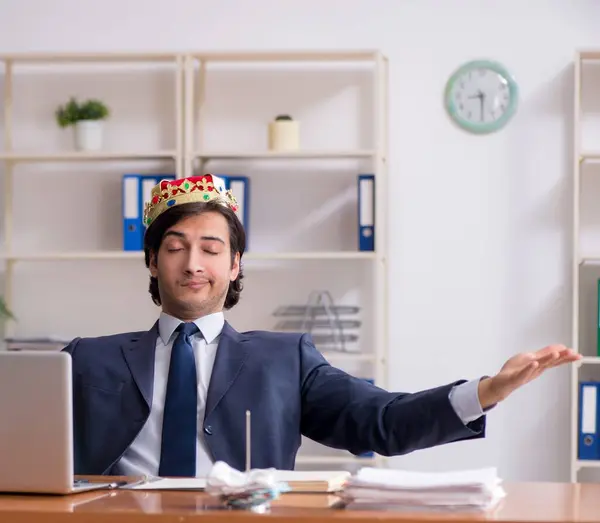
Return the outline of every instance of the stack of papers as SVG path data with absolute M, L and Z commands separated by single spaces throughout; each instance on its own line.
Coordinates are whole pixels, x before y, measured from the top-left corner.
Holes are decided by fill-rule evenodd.
M 386 469 L 364 468 L 349 479 L 342 494 L 348 506 L 383 506 L 412 509 L 477 510 L 488 510 L 496 507 L 505 494 L 495 468 L 491 468 L 439 473 L 428 473 Z
M 351 475 L 350 472 L 338 470 L 336 471 L 296 471 L 276 470 L 275 475 L 278 481 L 287 483 L 293 492 L 316 493 L 331 493 L 341 490 Z

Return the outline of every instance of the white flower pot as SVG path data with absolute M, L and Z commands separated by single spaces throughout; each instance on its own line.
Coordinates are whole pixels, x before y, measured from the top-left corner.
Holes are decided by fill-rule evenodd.
M 269 122 L 269 149 L 273 151 L 294 151 L 299 149 L 299 121 L 281 120 Z
M 84 151 L 96 151 L 102 149 L 103 137 L 103 120 L 83 120 L 77 122 L 74 126 L 74 130 L 75 146 L 77 150 Z

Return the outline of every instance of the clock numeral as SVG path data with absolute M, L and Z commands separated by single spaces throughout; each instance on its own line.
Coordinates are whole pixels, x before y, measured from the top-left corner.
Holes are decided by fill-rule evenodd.
M 472 119 L 472 111 L 468 111 L 467 115 L 468 119 Z

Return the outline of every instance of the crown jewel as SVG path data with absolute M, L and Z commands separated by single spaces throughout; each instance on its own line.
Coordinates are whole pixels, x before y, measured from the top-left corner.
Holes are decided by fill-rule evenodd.
M 150 201 L 145 202 L 144 213 L 144 224 L 147 228 L 161 214 L 173 206 L 185 203 L 198 202 L 206 202 L 215 200 L 236 212 L 238 208 L 237 201 L 230 190 L 226 190 L 225 182 L 222 178 L 209 174 L 174 180 L 162 180 L 151 189 Z

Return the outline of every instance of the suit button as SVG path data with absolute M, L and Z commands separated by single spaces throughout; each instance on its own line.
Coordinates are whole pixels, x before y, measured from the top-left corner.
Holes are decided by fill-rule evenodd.
M 209 425 L 204 428 L 204 432 L 208 435 L 212 435 L 213 434 L 212 427 Z

